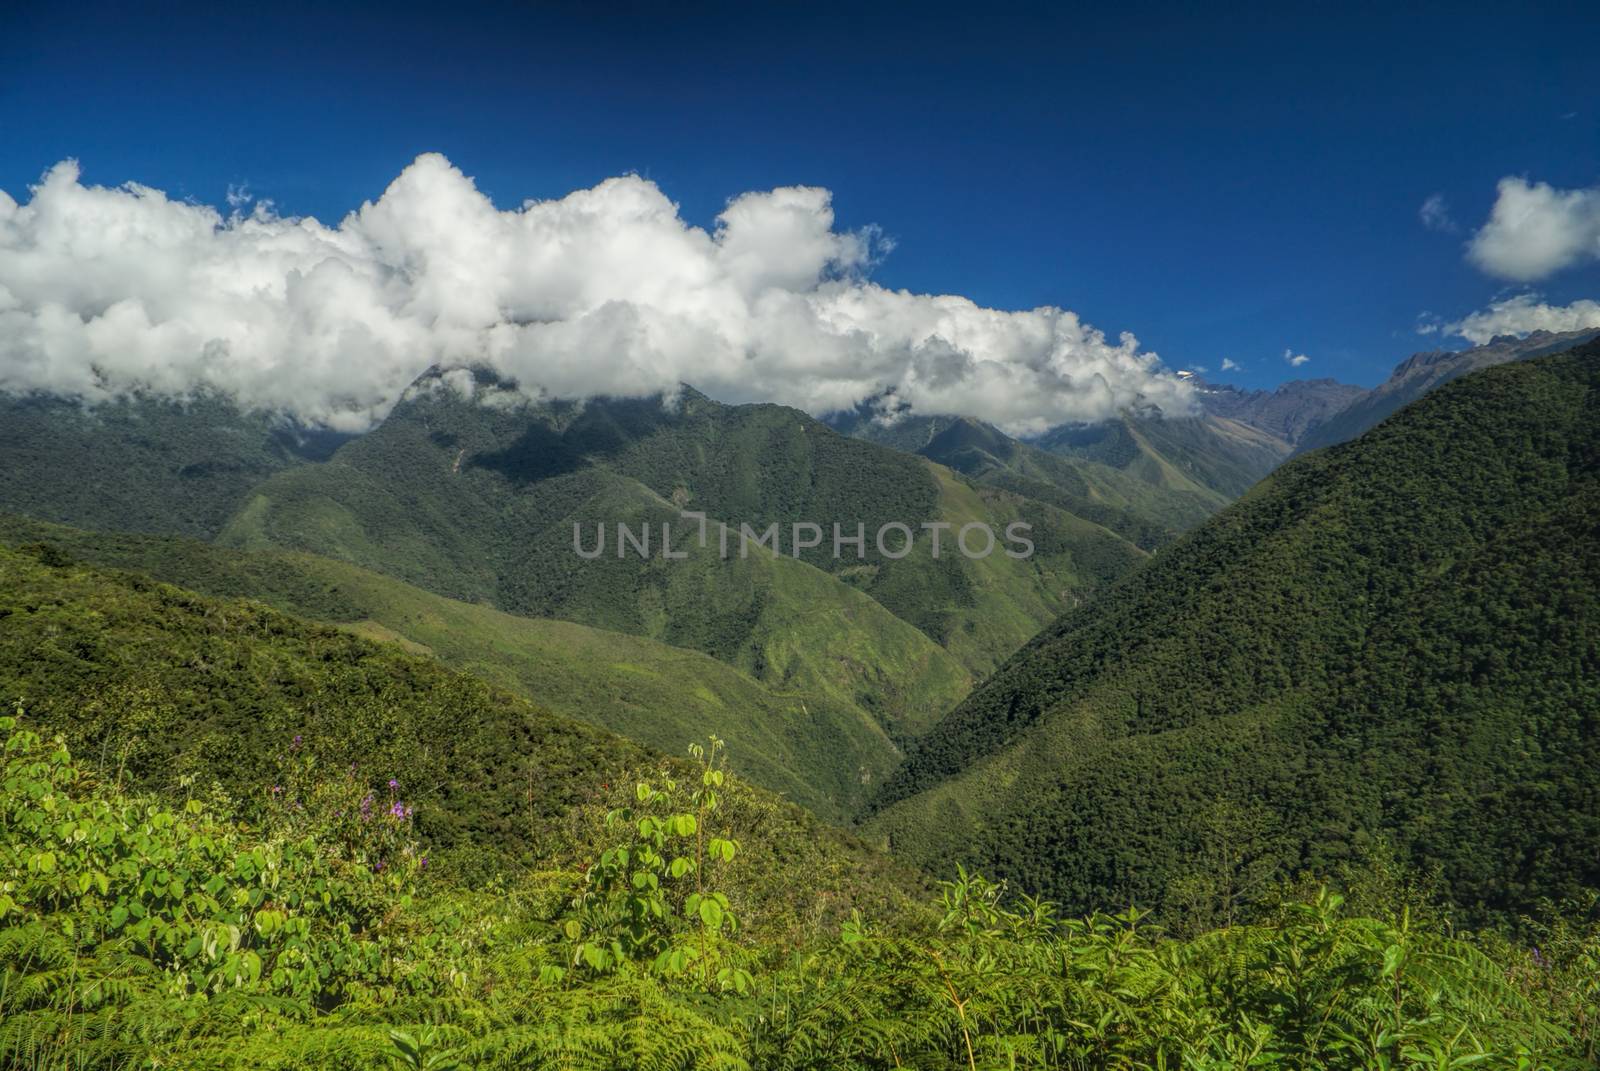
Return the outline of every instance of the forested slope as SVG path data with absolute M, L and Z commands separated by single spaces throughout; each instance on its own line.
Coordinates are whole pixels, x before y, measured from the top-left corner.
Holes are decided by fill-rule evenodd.
M 448 599 L 354 565 L 299 552 L 241 551 L 174 537 L 91 532 L 0 514 L 0 544 L 41 543 L 84 563 L 139 572 L 211 596 L 254 599 L 295 615 L 338 625 L 374 639 L 394 641 L 530 699 L 554 713 L 586 721 L 671 753 L 706 732 L 740 742 L 731 764 L 734 771 L 835 821 L 845 821 L 899 760 L 899 752 L 877 724 L 852 704 L 830 704 L 824 696 L 776 690 L 707 655 L 640 637 L 557 620 L 520 617 L 477 604 Z
M 1600 881 L 1600 443 L 1600 353 L 1593 345 L 1572 354 L 1494 368 L 1444 387 L 1353 442 L 1288 464 L 1244 498 L 1095 601 L 1048 628 L 921 741 L 883 795 L 875 828 L 911 859 L 965 858 L 1078 906 L 1128 900 L 1174 903 L 1192 895 L 1197 882 L 1226 887 L 1304 868 L 1323 873 L 1376 836 L 1389 837 L 1411 863 L 1438 870 L 1450 894 L 1470 909 L 1498 913 Z

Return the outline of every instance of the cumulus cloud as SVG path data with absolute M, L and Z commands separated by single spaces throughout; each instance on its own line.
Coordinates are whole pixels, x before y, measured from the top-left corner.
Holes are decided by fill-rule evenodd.
M 1499 277 L 1524 282 L 1535 281 L 1582 261 L 1600 258 L 1600 187 L 1575 190 L 1559 190 L 1545 183 L 1531 183 L 1521 177 L 1502 178 L 1489 219 L 1468 243 L 1468 258 L 1482 270 Z
M 1419 217 L 1423 225 L 1428 229 L 1448 233 L 1455 233 L 1459 228 L 1452 217 L 1445 199 L 1441 194 L 1435 193 L 1426 198 L 1419 209 Z
M 1221 367 L 1222 371 L 1233 371 L 1241 369 L 1241 365 L 1229 358 L 1224 358 L 1221 363 Z
M 1443 332 L 1464 338 L 1475 345 L 1481 345 L 1501 335 L 1521 336 L 1540 330 L 1556 333 L 1600 328 L 1600 303 L 1593 300 L 1579 300 L 1567 305 L 1550 305 L 1540 300 L 1538 295 L 1525 293 L 1503 299 L 1458 321 L 1443 326 Z
M 1307 363 L 1312 359 L 1308 355 L 1302 354 L 1295 354 L 1292 349 L 1285 348 L 1283 356 L 1284 361 L 1293 367 L 1299 368 Z
M 407 167 L 381 195 L 335 224 L 281 216 L 243 189 L 230 191 L 230 215 L 134 184 L 113 188 L 85 185 L 71 160 L 51 169 L 23 204 L 0 191 L 0 391 L 50 391 L 94 400 L 138 390 L 179 396 L 210 389 L 312 422 L 356 430 L 381 417 L 414 378 L 429 367 L 490 366 L 533 395 L 655 394 L 686 382 L 727 401 L 775 400 L 823 413 L 876 397 L 888 409 L 971 414 L 1016 433 L 1034 433 L 1066 421 L 1096 421 L 1134 404 L 1191 412 L 1193 391 L 1126 333 L 1112 340 L 1065 308 L 998 311 L 959 297 L 882 288 L 865 274 L 889 247 L 873 230 L 838 231 L 828 190 L 794 186 L 732 198 L 710 231 L 687 224 L 657 185 L 634 176 L 500 211 L 445 157 L 428 153 Z

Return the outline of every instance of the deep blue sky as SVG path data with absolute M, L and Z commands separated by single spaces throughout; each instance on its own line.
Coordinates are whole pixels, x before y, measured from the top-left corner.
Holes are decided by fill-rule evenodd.
M 391 4 L 345 15 L 287 4 L 129 10 L 89 3 L 0 13 L 0 187 L 19 198 L 51 163 L 77 156 L 88 183 L 140 182 L 217 205 L 236 182 L 285 211 L 333 221 L 380 191 L 419 151 L 441 150 L 504 207 L 634 171 L 657 181 L 691 221 L 707 226 L 731 194 L 799 182 L 832 188 L 841 226 L 878 223 L 898 246 L 874 277 L 888 285 L 961 294 L 1004 308 L 1060 303 L 1111 333 L 1129 329 L 1174 366 L 1243 363 L 1230 380 L 1258 385 L 1310 374 L 1374 383 L 1402 356 L 1435 343 L 1413 333 L 1419 312 L 1454 318 L 1486 305 L 1503 287 L 1462 260 L 1463 234 L 1430 232 L 1417 219 L 1421 201 L 1438 192 L 1467 229 L 1481 223 L 1505 174 L 1579 188 L 1600 181 L 1600 4 L 1358 11 L 1117 6 L 1115 12 L 1032 11 L 989 4 L 940 15 L 927 7 L 871 14 L 813 4 L 595 9 L 529 4 L 499 8 Z M 1600 268 L 1590 264 L 1540 284 L 1551 301 L 1600 296 Z M 1286 346 L 1314 358 L 1299 371 L 1280 360 Z

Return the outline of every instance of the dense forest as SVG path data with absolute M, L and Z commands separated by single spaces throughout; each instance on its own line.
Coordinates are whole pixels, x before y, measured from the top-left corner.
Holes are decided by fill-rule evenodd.
M 1260 884 L 1260 875 L 1329 871 L 1381 835 L 1391 838 L 1407 863 L 1433 870 L 1472 918 L 1503 914 L 1600 884 L 1600 720 L 1600 546 L 1593 527 L 1600 510 L 1600 350 L 1494 368 L 1448 385 L 1353 442 L 1295 461 L 1085 609 L 1064 615 L 919 742 L 882 796 L 875 827 L 895 850 L 918 860 L 966 859 L 1076 908 L 1126 900 L 1177 907 L 1200 892 Z

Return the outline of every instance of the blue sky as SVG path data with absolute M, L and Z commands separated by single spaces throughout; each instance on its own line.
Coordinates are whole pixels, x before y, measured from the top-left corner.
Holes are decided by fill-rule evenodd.
M 392 5 L 334 15 L 309 7 L 166 9 L 158 16 L 90 4 L 0 15 L 0 188 L 20 200 L 52 163 L 75 156 L 88 183 L 138 182 L 215 205 L 238 183 L 290 213 L 334 221 L 380 192 L 421 151 L 440 151 L 504 208 L 633 172 L 657 182 L 690 222 L 707 227 L 732 195 L 798 183 L 830 188 L 841 228 L 877 224 L 896 246 L 872 274 L 882 285 L 961 295 L 1004 309 L 1061 304 L 1107 332 L 1130 331 L 1174 367 L 1238 362 L 1239 371 L 1212 376 L 1257 386 L 1317 374 L 1371 385 L 1408 353 L 1437 343 L 1414 332 L 1420 313 L 1454 321 L 1521 287 L 1467 262 L 1463 245 L 1488 216 L 1499 179 L 1513 175 L 1575 191 L 1600 183 L 1600 80 L 1594 75 L 1600 20 L 1595 4 L 1347 9 L 1120 6 L 1105 13 L 1000 6 L 860 12 L 850 5 L 607 8 L 520 5 L 497 8 Z M 1553 304 L 1600 297 L 1600 266 L 1591 257 L 1532 283 Z M 1454 229 L 1425 228 L 1418 208 L 1440 195 Z M 1285 349 L 1312 359 L 1291 369 Z

